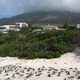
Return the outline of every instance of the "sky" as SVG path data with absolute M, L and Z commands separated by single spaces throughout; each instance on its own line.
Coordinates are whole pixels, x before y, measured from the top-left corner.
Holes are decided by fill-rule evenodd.
M 79 10 L 80 6 L 80 0 L 0 0 L 0 18 L 4 18 L 13 16 L 25 13 L 26 12 L 27 13 L 39 11 L 63 11 L 76 12 L 80 12 L 80 8 Z

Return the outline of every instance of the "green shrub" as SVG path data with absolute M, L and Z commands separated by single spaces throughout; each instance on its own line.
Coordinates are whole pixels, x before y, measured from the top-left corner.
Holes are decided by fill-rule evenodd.
M 35 27 L 33 28 L 24 28 L 26 27 L 22 28 L 20 32 L 10 31 L 8 32 L 10 33 L 5 34 L 1 33 L 0 36 L 0 56 L 4 57 L 5 56 L 17 57 L 22 58 L 30 59 L 39 58 L 47 58 L 47 59 L 60 57 L 62 54 L 73 51 L 77 46 L 80 46 L 80 30 L 78 29 L 68 29 L 64 31 L 50 30 L 46 31 L 43 33 L 33 33 L 32 30 L 36 28 Z

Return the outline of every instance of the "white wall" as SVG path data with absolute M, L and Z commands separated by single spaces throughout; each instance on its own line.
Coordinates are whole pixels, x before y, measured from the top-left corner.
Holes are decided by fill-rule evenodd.
M 8 32 L 7 31 L 9 30 L 20 31 L 20 27 L 21 28 L 25 26 L 22 25 L 26 25 L 27 28 L 28 26 L 28 24 L 24 22 L 20 23 L 19 21 L 18 23 L 15 24 L 17 25 L 6 25 L 0 26 L 0 27 L 4 27 L 6 28 L 1 30 Z M 19 27 L 19 28 L 15 28 L 18 27 Z M 18 25 L 20 26 L 17 26 Z M 4 32 L 3 31 L 3 33 L 4 33 Z
M 24 26 L 22 25 L 26 25 L 27 28 L 28 26 L 28 24 L 24 22 L 20 23 L 20 22 L 15 23 L 18 24 L 20 27 L 21 28 Z
M 77 28 L 80 28 L 80 24 L 77 24 Z

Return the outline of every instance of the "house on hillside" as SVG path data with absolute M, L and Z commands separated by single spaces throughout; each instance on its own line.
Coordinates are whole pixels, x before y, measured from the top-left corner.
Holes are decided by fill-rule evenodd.
M 77 28 L 80 28 L 80 24 L 77 24 Z
M 16 25 L 19 25 L 20 28 L 24 27 L 28 27 L 28 24 L 24 22 L 16 22 Z
M 42 26 L 44 30 L 45 29 L 52 30 L 52 29 L 56 29 L 57 30 L 59 26 L 52 25 L 48 24 L 49 25 L 44 25 Z
M 23 26 L 28 27 L 28 24 L 24 22 L 19 22 L 14 25 L 6 25 L 0 26 L 0 32 L 5 33 L 6 33 L 11 30 L 18 31 L 20 31 L 20 28 L 25 27 Z

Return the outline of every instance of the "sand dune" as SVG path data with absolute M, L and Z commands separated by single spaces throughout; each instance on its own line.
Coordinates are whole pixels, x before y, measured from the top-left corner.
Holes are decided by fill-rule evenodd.
M 63 55 L 59 58 L 55 59 L 39 59 L 29 60 L 14 58 L 9 57 L 1 58 L 0 59 L 0 80 L 80 80 L 80 59 L 73 53 L 67 53 Z

